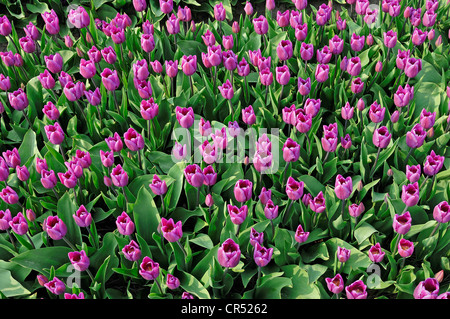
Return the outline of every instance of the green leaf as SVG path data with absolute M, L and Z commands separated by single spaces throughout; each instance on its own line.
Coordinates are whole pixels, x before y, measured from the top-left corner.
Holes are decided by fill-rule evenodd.
M 5 296 L 9 298 L 12 297 L 21 296 L 30 294 L 30 291 L 23 287 L 18 281 L 13 278 L 10 271 L 4 269 L 0 269 L 0 292 Z
M 81 245 L 82 241 L 80 228 L 75 222 L 73 216 L 78 208 L 76 206 L 72 200 L 70 196 L 69 192 L 65 192 L 63 196 L 59 200 L 57 206 L 57 214 L 60 219 L 66 224 L 67 228 L 67 233 L 65 237 L 74 245 Z
M 39 248 L 34 250 L 30 250 L 23 253 L 11 259 L 11 261 L 20 265 L 23 267 L 31 269 L 48 276 L 49 274 L 48 270 L 53 266 L 58 267 L 68 262 L 68 253 L 72 250 L 68 247 L 62 246 L 56 246 L 52 247 Z
M 139 190 L 136 202 L 134 205 L 133 214 L 134 221 L 136 226 L 136 230 L 139 235 L 149 244 L 152 238 L 152 233 L 157 232 L 157 229 L 160 222 L 160 218 L 158 210 L 149 191 L 144 187 Z
M 210 299 L 210 296 L 208 291 L 195 277 L 188 273 L 183 271 L 180 271 L 177 276 L 179 278 L 180 282 L 180 287 L 184 289 L 186 291 L 196 296 L 201 299 Z

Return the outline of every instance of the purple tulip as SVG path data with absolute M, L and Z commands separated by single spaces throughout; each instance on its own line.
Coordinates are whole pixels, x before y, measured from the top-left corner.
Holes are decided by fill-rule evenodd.
M 28 224 L 25 218 L 22 213 L 23 212 L 20 212 L 8 222 L 11 228 L 16 234 L 20 235 L 24 235 L 27 233 L 28 229 Z
M 55 187 L 57 183 L 57 180 L 55 172 L 52 170 L 48 171 L 47 169 L 42 168 L 41 175 L 41 183 L 45 189 L 51 189 Z
M 91 213 L 87 211 L 84 205 L 81 205 L 78 210 L 77 210 L 73 216 L 74 219 L 76 224 L 80 227 L 89 227 L 92 221 L 92 217 Z
M 250 231 L 250 244 L 253 246 L 257 245 L 255 244 L 257 243 L 261 245 L 263 244 L 264 236 L 264 232 L 259 233 L 252 227 Z
M 410 78 L 414 78 L 422 69 L 422 61 L 419 59 L 417 59 L 410 57 L 406 59 L 404 70 L 406 76 Z
M 272 257 L 273 252 L 273 248 L 268 249 L 262 246 L 258 243 L 256 243 L 254 247 L 254 260 L 258 267 L 263 267 L 267 265 L 270 261 Z
M 367 287 L 363 282 L 362 280 L 358 280 L 347 286 L 345 288 L 347 299 L 367 299 L 367 290 L 366 292 Z
M 299 200 L 303 196 L 304 188 L 304 182 L 302 181 L 299 182 L 290 176 L 287 181 L 286 188 L 286 193 L 289 199 L 293 201 Z
M 49 34 L 54 35 L 58 34 L 60 30 L 59 21 L 59 19 L 57 15 L 53 9 L 52 9 L 48 12 L 41 13 L 41 17 L 43 18 L 45 25 L 45 29 Z
M 75 269 L 79 271 L 83 271 L 87 270 L 90 264 L 90 261 L 85 251 L 83 250 L 79 251 L 69 252 L 68 255 L 70 261 L 74 268 Z
M 255 18 L 252 20 L 255 32 L 258 34 L 263 35 L 267 33 L 268 31 L 268 22 L 265 16 L 263 15 L 258 16 L 260 17 Z
M 381 248 L 380 243 L 376 243 L 375 245 L 371 246 L 371 248 L 369 250 L 368 255 L 371 261 L 375 263 L 378 263 L 382 261 L 385 255 L 385 253 Z
M 286 61 L 290 59 L 293 55 L 293 45 L 291 41 L 289 40 L 284 40 L 280 41 L 276 49 L 277 54 L 278 58 L 282 61 Z
M 248 214 L 248 209 L 247 205 L 244 205 L 239 208 L 236 206 L 228 204 L 227 206 L 227 210 L 230 216 L 230 219 L 233 224 L 238 225 L 242 224 L 245 220 Z
M 338 273 L 332 278 L 329 277 L 325 278 L 326 284 L 327 282 L 327 287 L 330 292 L 337 295 L 338 294 L 339 294 L 343 291 L 344 287 L 344 281 L 341 275 Z
M 125 187 L 128 183 L 128 176 L 127 172 L 123 169 L 121 165 L 120 164 L 113 168 L 110 175 L 113 183 L 116 187 Z
M 450 206 L 448 202 L 444 201 L 443 201 L 434 207 L 433 212 L 433 218 L 439 223 L 446 223 L 450 221 Z
M 260 195 L 258 197 L 262 205 L 265 206 L 267 203 L 271 198 L 271 190 L 269 189 L 267 190 L 264 186 L 261 190 Z
M 413 166 L 406 165 L 406 176 L 410 183 L 414 183 L 418 181 L 420 179 L 421 175 L 421 168 L 420 164 L 416 165 L 411 165 Z
M 66 235 L 67 231 L 67 227 L 63 221 L 57 216 L 48 216 L 45 220 L 43 224 L 43 230 L 54 240 L 59 240 L 63 238 Z
M 413 297 L 414 295 L 414 299 L 436 299 L 438 298 L 439 290 L 439 282 L 434 278 L 428 278 L 419 283 L 414 290 Z
M 183 108 L 178 106 L 175 109 L 176 117 L 181 127 L 185 128 L 189 128 L 193 125 L 194 119 L 194 113 L 192 107 L 187 108 Z
M 402 186 L 402 193 L 401 198 L 404 203 L 407 207 L 411 207 L 416 205 L 419 201 L 420 196 L 419 195 L 419 188 L 418 181 L 414 183 L 405 185 Z
M 159 263 L 153 261 L 150 257 L 146 256 L 145 256 L 142 261 L 140 265 L 139 274 L 146 280 L 157 280 L 155 279 L 159 276 L 160 270 Z
M 134 151 L 139 151 L 143 149 L 145 145 L 144 140 L 141 134 L 139 134 L 134 128 L 130 128 L 125 132 L 124 136 L 124 140 L 125 144 L 129 150 Z
M 141 251 L 138 244 L 133 240 L 131 240 L 129 244 L 125 245 L 122 250 L 123 253 L 125 258 L 128 260 L 132 261 L 136 261 L 140 259 L 142 251 L 141 253 Z
M 384 33 L 384 39 L 383 37 L 384 44 L 387 48 L 391 49 L 395 47 L 397 43 L 397 34 L 395 31 L 391 30 L 388 30 L 390 31 Z
M 191 164 L 186 167 L 184 171 L 184 174 L 188 183 L 192 186 L 196 188 L 197 188 L 201 187 L 204 183 L 204 176 L 203 172 L 200 167 L 196 164 Z
M 300 155 L 300 145 L 296 142 L 290 138 L 288 138 L 284 144 L 282 149 L 283 153 L 283 159 L 287 162 L 293 162 L 297 161 Z
M 10 222 L 12 219 L 11 213 L 9 209 L 4 210 L 6 211 L 0 210 L 0 230 L 4 231 L 5 230 L 9 229 L 11 227 Z
M 126 212 L 122 212 L 121 215 L 118 216 L 116 220 L 116 224 L 118 232 L 122 235 L 126 236 L 130 235 L 134 232 L 135 228 L 135 224 L 134 223 Z
M 364 47 L 365 41 L 365 36 L 363 35 L 359 35 L 355 33 L 353 33 L 350 40 L 351 49 L 356 52 L 360 52 Z
M 64 293 L 66 289 L 66 286 L 63 281 L 62 281 L 56 277 L 54 277 L 54 278 L 43 285 L 52 293 L 56 295 L 60 295 Z
M 252 125 L 256 122 L 256 116 L 253 109 L 252 105 L 249 105 L 249 106 L 243 109 L 242 112 L 242 119 L 244 123 L 251 126 Z
M 228 268 L 233 268 L 238 265 L 239 261 L 240 261 L 241 251 L 239 245 L 236 243 L 230 238 L 228 238 L 228 239 L 224 241 L 222 245 L 219 247 L 217 255 L 218 261 L 221 266 Z
M 29 171 L 25 165 L 21 166 L 17 165 L 16 168 L 16 174 L 19 180 L 24 182 L 28 180 L 30 176 L 30 172 Z
M 252 195 L 252 190 L 253 184 L 251 181 L 247 180 L 243 180 L 241 179 L 236 182 L 234 189 L 234 193 L 235 199 L 239 202 L 243 203 L 251 199 Z
M 179 240 L 183 235 L 182 228 L 182 223 L 183 222 L 179 221 L 175 224 L 172 218 L 168 219 L 168 220 L 163 217 L 162 219 L 161 217 L 161 223 L 160 227 L 163 237 L 170 242 L 175 242 Z
M 429 176 L 433 176 L 435 175 L 442 169 L 445 157 L 443 156 L 438 155 L 432 150 L 430 154 L 426 158 L 425 162 L 423 166 L 423 173 Z
M 414 246 L 413 242 L 407 240 L 403 238 L 399 240 L 398 247 L 398 251 L 401 257 L 406 258 L 410 257 L 413 254 L 414 250 Z
M 349 215 L 355 218 L 359 217 L 363 212 L 364 212 L 365 208 L 364 204 L 361 202 L 360 204 L 356 204 L 354 203 L 349 206 Z
M 360 58 L 356 56 L 349 59 L 347 67 L 347 72 L 352 76 L 358 76 L 361 71 L 361 62 Z
M 425 130 L 420 123 L 418 123 L 414 125 L 414 126 L 411 130 L 406 133 L 406 144 L 411 148 L 418 148 L 422 146 L 425 140 L 426 136 L 426 132 Z
M 166 194 L 167 190 L 167 186 L 166 182 L 161 180 L 158 175 L 154 174 L 156 175 L 153 176 L 152 183 L 148 185 L 155 195 L 163 196 L 162 195 Z
M 376 129 L 373 134 L 373 144 L 377 147 L 382 148 L 386 148 L 389 144 L 391 140 L 392 135 L 389 132 L 386 126 L 383 126 Z
M 342 175 L 338 174 L 335 181 L 335 191 L 336 195 L 339 199 L 344 200 L 348 198 L 351 194 L 353 189 L 352 183 L 352 179 L 350 176 L 346 178 L 345 179 Z

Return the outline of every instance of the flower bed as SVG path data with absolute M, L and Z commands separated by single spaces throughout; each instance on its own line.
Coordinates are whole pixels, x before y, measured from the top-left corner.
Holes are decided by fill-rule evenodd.
M 91 299 L 284 299 L 449 298 L 450 151 L 448 30 L 450 5 L 435 1 L 384 1 L 377 5 L 365 0 L 348 1 L 337 9 L 332 2 L 315 7 L 302 0 L 283 2 L 287 9 L 280 12 L 273 1 L 266 1 L 263 12 L 258 12 L 246 1 L 243 14 L 235 15 L 231 1 L 201 3 L 163 0 L 111 4 L 103 1 L 65 7 L 47 1 L 26 5 L 35 19 L 24 24 L 12 11 L 0 17 L 0 34 L 8 44 L 1 54 L 0 79 L 1 120 L 0 201 L 0 293 L 6 298 Z M 193 13 L 210 15 L 205 21 L 193 21 Z

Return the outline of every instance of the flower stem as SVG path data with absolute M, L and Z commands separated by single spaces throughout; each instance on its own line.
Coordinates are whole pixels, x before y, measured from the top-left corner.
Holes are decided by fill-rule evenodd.
M 33 249 L 37 249 L 36 248 L 31 238 L 28 233 L 27 231 L 26 235 L 29 241 L 33 248 Z
M 371 179 L 375 171 L 375 168 L 378 161 L 381 150 L 381 149 L 379 146 L 376 158 L 373 166 L 372 167 L 369 177 Z
M 77 251 L 76 247 L 65 237 L 65 236 L 61 238 L 69 245 L 72 250 Z

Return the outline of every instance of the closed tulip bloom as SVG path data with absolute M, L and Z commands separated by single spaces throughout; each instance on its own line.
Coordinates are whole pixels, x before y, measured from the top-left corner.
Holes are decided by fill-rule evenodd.
M 108 167 L 112 167 L 114 163 L 114 154 L 112 151 L 108 151 L 104 152 L 103 150 L 100 150 L 100 158 L 103 165 L 103 166 Z
M 63 91 L 65 95 L 68 100 L 73 102 L 81 98 L 84 94 L 85 90 L 85 86 L 84 82 L 80 81 L 75 82 L 77 83 L 72 82 L 68 82 L 64 87 Z
M 344 45 L 344 41 L 337 35 L 336 35 L 331 39 L 329 41 L 329 48 L 332 54 L 337 55 L 341 54 L 343 50 Z
M 436 112 L 429 112 L 424 108 L 421 113 L 420 116 L 420 123 L 425 130 L 427 130 L 433 127 L 435 122 L 436 114 Z
M 247 16 L 248 15 L 252 15 L 254 11 L 253 7 L 251 3 L 252 2 L 246 1 L 245 8 L 244 6 L 244 10 Z
M 228 141 L 226 127 L 222 127 L 220 130 L 216 130 L 214 134 L 211 134 L 211 137 L 215 146 L 218 148 L 222 149 L 226 149 L 227 145 L 228 145 Z
M 375 245 L 371 246 L 371 248 L 369 250 L 368 255 L 371 261 L 375 263 L 378 263 L 382 261 L 385 255 L 385 253 L 381 248 L 380 243 L 376 243 Z
M 76 224 L 80 227 L 89 227 L 92 221 L 92 216 L 90 212 L 88 212 L 84 205 L 81 205 L 78 210 L 77 210 L 73 216 L 74 219 Z
M 204 176 L 203 172 L 200 167 L 196 164 L 191 164 L 186 167 L 184 171 L 184 174 L 188 183 L 192 186 L 196 188 L 200 187 L 203 185 L 204 181 Z
M 410 57 L 410 50 L 407 50 L 403 51 L 399 49 L 398 52 L 396 59 L 396 67 L 402 70 L 404 69 L 406 64 L 406 60 Z
M 148 99 L 152 96 L 153 92 L 152 88 L 151 83 L 150 81 L 143 80 L 139 80 L 135 78 L 133 79 L 135 87 L 138 91 L 139 96 L 143 99 Z
M 155 103 L 153 98 L 151 97 L 150 99 L 146 100 L 142 100 L 140 104 L 140 113 L 143 119 L 147 120 L 151 120 L 157 116 L 159 111 L 159 107 L 157 103 Z
M 7 181 L 7 180 L 9 176 L 9 167 L 6 162 L 1 156 L 0 158 L 0 181 Z
M 248 214 L 248 209 L 247 205 L 244 205 L 239 208 L 236 206 L 228 204 L 227 206 L 227 210 L 230 216 L 231 222 L 236 225 L 238 225 L 242 224 L 245 220 Z
M 50 101 L 45 104 L 43 109 L 42 110 L 49 120 L 54 121 L 58 119 L 60 115 L 60 113 L 59 111 L 54 104 Z
M 180 161 L 181 160 L 185 158 L 187 154 L 187 146 L 188 145 L 184 144 L 183 145 L 177 142 L 175 142 L 172 152 L 172 154 L 176 160 Z
M 18 88 L 17 90 L 11 93 L 8 93 L 8 97 L 11 107 L 16 110 L 21 111 L 22 111 L 28 107 L 29 103 L 26 93 L 24 92 L 22 88 Z
M 397 34 L 395 31 L 391 30 L 384 32 L 384 36 L 383 41 L 384 39 L 384 45 L 388 48 L 394 48 L 397 43 Z
M 178 106 L 175 109 L 176 117 L 181 127 L 185 128 L 189 128 L 193 125 L 194 119 L 194 113 L 192 107 L 187 108 L 183 108 Z
M 43 285 L 52 293 L 56 295 L 60 295 L 64 293 L 66 289 L 66 287 L 63 281 L 62 281 L 56 277 L 54 277 L 54 278 Z
M 349 175 L 346 179 L 342 175 L 338 174 L 335 181 L 335 191 L 336 195 L 339 199 L 344 200 L 348 198 L 351 194 L 353 189 L 352 183 L 352 179 Z
M 422 31 L 421 29 L 417 28 L 415 28 L 412 34 L 411 39 L 412 43 L 416 46 L 419 46 L 424 43 L 424 42 L 427 38 L 427 31 Z
M 134 231 L 135 229 L 135 225 L 134 223 L 126 212 L 122 212 L 121 215 L 118 216 L 116 220 L 116 225 L 119 232 L 121 234 L 125 236 L 131 235 Z
M 318 114 L 321 106 L 321 100 L 319 99 L 307 98 L 304 105 L 304 110 L 306 115 L 310 115 L 312 119 L 313 118 Z
M 70 261 L 74 268 L 79 271 L 83 271 L 87 270 L 90 264 L 90 261 L 85 251 L 81 250 L 82 251 L 77 251 L 69 252 L 68 255 Z
M 338 30 L 342 31 L 346 29 L 346 19 L 343 19 L 339 16 L 336 20 L 336 25 Z M 370 34 L 369 35 L 370 37 Z
M 2 74 L 0 74 L 0 90 L 7 91 L 11 88 L 11 84 L 9 76 L 6 76 L 6 77 Z
M 216 41 L 215 37 L 211 30 L 208 29 L 201 37 L 202 37 L 204 43 L 207 47 L 215 45 Z
M 369 109 L 369 116 L 372 122 L 377 123 L 379 123 L 383 121 L 384 120 L 385 112 L 386 109 L 379 104 L 378 103 L 377 101 L 376 101 L 372 103 Z
M 353 80 L 351 83 L 351 90 L 354 94 L 358 94 L 362 92 L 364 88 L 364 83 L 361 79 L 361 78 L 358 77 L 354 79 Z
M 161 218 L 161 231 L 164 238 L 170 242 L 175 242 L 179 240 L 183 235 L 182 228 L 182 223 L 183 222 L 179 221 L 175 224 L 172 218 L 169 219 Z
M 295 39 L 296 37 L 297 41 L 301 41 L 301 42 L 305 40 L 307 36 L 308 32 L 308 27 L 307 23 L 303 23 L 305 24 L 298 24 L 295 28 Z
M 140 249 L 138 244 L 133 240 L 131 240 L 129 244 L 125 245 L 122 250 L 123 253 L 125 258 L 128 260 L 132 261 L 136 261 L 140 259 L 142 253 Z
M 413 183 L 418 182 L 421 176 L 421 168 L 420 164 L 416 165 L 411 165 L 413 166 L 406 165 L 406 176 L 410 183 Z
M 418 202 L 420 197 L 419 196 L 419 188 L 418 181 L 414 183 L 405 185 L 402 186 L 402 194 L 401 196 L 402 200 L 406 206 L 410 207 L 415 206 Z
M 25 218 L 22 213 L 23 212 L 19 212 L 15 217 L 13 217 L 9 223 L 12 230 L 14 232 L 19 235 L 23 235 L 27 233 L 28 229 L 28 224 Z
M 414 78 L 422 69 L 422 63 L 421 59 L 417 59 L 410 57 L 407 59 L 406 59 L 404 71 L 407 77 L 412 78 Z
M 247 180 L 243 180 L 241 179 L 236 182 L 234 189 L 234 194 L 235 198 L 238 202 L 243 203 L 251 199 L 252 195 L 252 190 L 253 184 L 251 181 Z
M 291 41 L 289 40 L 281 40 L 278 45 L 276 50 L 278 57 L 281 61 L 285 61 L 290 59 L 293 55 L 293 45 Z
M 341 137 L 341 146 L 345 149 L 349 149 L 351 147 L 352 143 L 352 142 L 351 138 L 349 134 L 346 134 L 345 137 Z
M 101 54 L 102 54 L 104 60 L 109 64 L 113 64 L 116 62 L 117 58 L 117 56 L 115 50 L 110 46 L 108 46 L 101 50 Z
M 299 182 L 290 176 L 287 181 L 286 188 L 286 193 L 289 199 L 293 201 L 299 200 L 303 196 L 304 188 L 304 182 L 302 181 Z
M 217 174 L 215 171 L 213 166 L 209 165 L 203 169 L 204 180 L 204 184 L 208 186 L 213 186 L 217 181 Z
M 418 148 L 422 146 L 425 140 L 426 136 L 426 132 L 425 130 L 420 123 L 418 123 L 414 125 L 414 126 L 411 130 L 406 133 L 406 144 L 411 148 Z
M 394 220 L 392 226 L 394 230 L 397 234 L 403 235 L 407 233 L 411 228 L 411 221 L 412 223 L 411 214 L 407 211 L 400 215 L 396 214 L 395 213 Z
M 124 137 L 124 141 L 128 149 L 132 151 L 139 151 L 144 148 L 145 144 L 142 135 L 137 132 L 134 128 L 130 128 L 125 132 Z
M 31 39 L 35 41 L 39 39 L 40 37 L 41 36 L 39 31 L 35 25 L 30 21 L 23 29 L 26 35 L 30 37 Z
M 228 123 L 228 133 L 231 137 L 235 138 L 239 136 L 241 131 L 241 129 L 237 121 L 231 121 L 229 122 Z
M 172 12 L 173 8 L 173 0 L 160 0 L 159 2 L 161 11 L 166 14 Z
M 401 257 L 406 258 L 410 257 L 413 254 L 414 250 L 414 246 L 413 242 L 407 240 L 403 238 L 399 240 L 398 247 L 398 251 Z
M 263 244 L 264 236 L 264 232 L 259 233 L 252 227 L 250 231 L 250 244 L 254 247 L 256 244 L 257 242 L 260 246 L 261 245 Z
M 329 66 L 326 64 L 318 64 L 316 68 L 315 75 L 317 81 L 320 82 L 324 82 L 328 79 L 329 75 Z
M 368 8 L 365 13 L 364 18 L 364 22 L 370 26 L 371 25 L 375 22 L 378 15 L 378 10 L 374 9 L 375 10 L 371 10 L 370 8 Z
M 269 200 L 266 204 L 264 208 L 264 214 L 266 218 L 272 220 L 278 217 L 278 213 L 279 209 L 278 205 L 275 205 L 272 200 Z
M 226 18 L 226 11 L 222 3 L 222 1 L 214 6 L 214 16 L 217 21 L 224 21 Z
M 327 287 L 330 292 L 334 294 L 339 294 L 343 291 L 344 287 L 344 281 L 341 275 L 338 273 L 332 278 L 328 278 L 330 277 L 325 278 L 326 284 L 327 282 Z
M 238 265 L 239 261 L 240 261 L 241 251 L 239 245 L 236 243 L 230 238 L 228 238 L 228 239 L 224 241 L 218 250 L 217 256 L 219 264 L 223 267 L 229 268 L 233 268 Z
M 295 233 L 294 238 L 297 242 L 301 244 L 302 243 L 306 242 L 308 238 L 310 233 L 304 231 L 302 225 L 299 224 L 297 228 Z
M 360 204 L 356 204 L 354 203 L 349 206 L 349 215 L 355 218 L 359 217 L 363 212 L 364 212 L 365 208 L 364 204 L 361 202 Z
M 8 150 L 2 153 L 3 158 L 8 166 L 13 168 L 21 164 L 21 159 L 19 154 L 17 148 L 13 148 L 12 150 Z
M 78 293 L 80 294 L 76 294 L 64 293 L 64 299 L 85 299 L 84 294 L 83 292 Z
M 167 191 L 167 186 L 166 182 L 160 179 L 158 175 L 154 174 L 156 175 L 153 176 L 152 183 L 148 185 L 155 195 L 164 195 Z
M 256 121 L 256 116 L 254 112 L 253 107 L 250 105 L 242 110 L 242 119 L 245 124 L 249 125 L 253 125 Z
M 145 59 L 143 59 L 135 62 L 132 67 L 133 71 L 134 77 L 139 80 L 146 80 L 149 76 L 149 70 L 147 62 Z
M 426 12 L 424 13 L 422 22 L 425 27 L 431 27 L 435 24 L 437 16 L 437 13 L 432 10 L 426 10 Z
M 293 162 L 297 161 L 300 155 L 300 145 L 296 142 L 290 138 L 288 138 L 284 144 L 282 149 L 283 153 L 283 159 L 287 162 Z
M 60 29 L 59 23 L 59 19 L 57 15 L 53 9 L 52 9 L 48 12 L 41 13 L 41 17 L 43 18 L 45 25 L 45 29 L 49 34 L 54 35 L 59 33 Z
M 75 172 L 70 169 L 63 173 L 61 172 L 57 173 L 58 177 L 60 181 L 65 187 L 70 188 L 74 188 L 76 185 L 78 180 L 76 174 L 75 176 Z
M 48 56 L 44 56 L 44 60 L 46 64 L 48 70 L 53 73 L 56 74 L 61 72 L 63 65 L 63 61 L 62 57 L 59 53 L 55 53 Z
M 14 55 L 12 51 L 7 51 L 9 52 L 0 52 L 0 57 L 1 55 L 2 60 L 6 67 L 14 66 L 15 62 L 15 60 Z
M 341 61 L 339 66 L 340 66 L 341 71 L 347 71 L 347 69 L 349 62 L 349 58 L 348 60 L 347 56 L 344 56 Z
M 115 132 L 112 137 L 109 137 L 105 139 L 105 141 L 107 145 L 112 152 L 119 152 L 121 151 L 123 147 L 123 143 L 120 136 L 117 132 Z
M 226 51 L 227 50 L 232 50 L 232 49 L 234 45 L 233 35 L 224 35 L 222 39 L 222 43 Z
M 263 15 L 258 16 L 260 17 L 255 18 L 252 20 L 254 29 L 257 34 L 262 35 L 266 34 L 268 31 L 268 22 L 265 16 Z
M 34 41 L 31 37 L 27 36 L 23 37 L 22 36 L 19 40 L 19 44 L 23 51 L 27 53 L 33 53 L 36 49 L 36 45 Z
M 246 58 L 242 58 L 242 59 L 237 65 L 237 71 L 239 75 L 243 77 L 247 76 L 250 72 L 250 67 L 249 63 L 244 59 Z
M 26 166 L 25 165 L 21 166 L 17 165 L 16 168 L 16 173 L 19 180 L 23 181 L 27 181 L 29 179 L 30 175 L 30 174 Z
M 180 285 L 180 280 L 176 277 L 171 274 L 167 274 L 166 283 L 166 284 L 169 289 L 173 290 L 177 289 Z
M 253 255 L 255 263 L 259 266 L 257 267 L 263 267 L 267 265 L 270 261 L 272 257 L 273 252 L 273 248 L 268 249 L 262 246 L 258 243 L 256 243 L 254 247 L 254 255 Z
M 290 73 L 289 69 L 287 65 L 282 65 L 284 66 L 278 67 L 276 69 L 276 78 L 277 82 L 281 85 L 286 85 L 289 83 L 290 79 Z
M 300 55 L 303 60 L 307 61 L 311 60 L 314 54 L 314 48 L 312 44 L 308 44 L 304 42 L 301 43 L 300 51 Z
M 293 9 L 290 13 L 289 19 L 289 23 L 291 27 L 295 29 L 297 25 L 302 24 L 303 20 L 302 17 L 302 13 L 298 11 L 294 10 Z
M 322 26 L 326 24 L 329 20 L 329 15 L 327 11 L 322 8 L 319 7 L 319 8 L 316 13 L 316 22 L 318 26 Z
M 156 61 L 151 61 L 150 64 L 152 68 L 153 72 L 157 73 L 158 74 L 162 73 L 163 70 L 162 65 L 158 60 L 154 60 Z
M 338 246 L 337 249 L 337 258 L 339 261 L 339 262 L 343 263 L 347 262 L 350 256 L 351 252 L 351 251 L 343 247 Z
M 358 280 L 347 286 L 345 288 L 347 299 L 367 299 L 367 290 L 366 292 L 367 287 L 363 282 L 362 280 Z
M 438 155 L 432 150 L 430 154 L 426 158 L 425 162 L 423 166 L 423 171 L 425 175 L 431 176 L 435 175 L 442 169 L 445 157 L 443 156 Z
M 254 58 L 257 62 L 258 69 L 261 71 L 262 70 L 266 68 L 270 69 L 271 67 L 271 56 L 266 57 L 260 56 L 262 55 L 257 55 L 257 59 L 256 57 Z
M 58 122 L 57 122 L 52 125 L 47 125 L 44 127 L 46 135 L 49 141 L 53 144 L 58 145 L 62 143 L 64 139 L 64 133 Z
M 12 219 L 11 213 L 9 209 L 4 210 L 6 211 L 0 210 L 0 230 L 3 231 L 8 229 L 12 226 L 10 226 L 10 222 Z
M 390 119 L 392 123 L 397 123 L 399 119 L 399 111 L 397 110 L 393 112 Z
M 321 140 L 322 148 L 323 146 L 324 151 L 329 152 L 333 152 L 336 150 L 338 141 L 337 135 L 333 133 L 329 132 L 325 134 L 324 135 Z
M 438 299 L 439 289 L 439 282 L 434 278 L 428 278 L 419 283 L 414 290 L 413 297 L 414 295 L 414 299 Z
M 404 88 L 400 85 L 397 90 L 394 94 L 394 104 L 398 107 L 403 107 L 407 105 L 408 105 L 412 98 L 411 93 L 411 91 L 407 88 L 406 87 Z
M 305 96 L 309 94 L 311 89 L 311 80 L 309 77 L 306 79 L 302 79 L 300 76 L 298 79 L 298 92 L 303 96 Z
M 341 108 L 341 115 L 344 120 L 349 120 L 353 117 L 354 111 L 354 107 L 351 107 L 349 102 L 345 102 L 347 103 Z
M 171 34 L 178 34 L 180 31 L 180 21 L 178 17 L 173 13 L 172 14 L 166 21 L 166 28 L 168 33 Z
M 202 145 L 199 146 L 202 157 L 203 155 L 203 160 L 207 165 L 214 163 L 217 159 L 218 154 L 217 153 L 217 148 L 218 146 L 213 143 L 209 143 L 209 141 L 205 140 Z
M 26 217 L 30 222 L 34 222 L 32 221 L 36 220 L 36 215 L 34 211 L 30 209 L 27 209 L 26 212 Z
M 127 172 L 123 169 L 121 165 L 120 164 L 113 168 L 110 175 L 113 183 L 116 187 L 123 187 L 127 185 L 129 180 Z
M 48 170 L 43 168 L 41 172 L 41 183 L 45 189 L 51 189 L 55 187 L 57 183 L 57 180 L 55 172 L 52 170 L 48 171 Z
M 365 36 L 363 35 L 359 35 L 355 33 L 353 33 L 350 40 L 351 49 L 356 52 L 360 52 L 364 47 L 365 41 Z
M 259 73 L 261 84 L 267 86 L 271 85 L 273 82 L 273 74 L 268 67 L 264 69 L 259 72 Z
M 269 189 L 267 190 L 264 186 L 261 190 L 260 195 L 258 197 L 262 205 L 265 206 L 267 203 L 271 198 L 271 190 Z
M 84 78 L 88 79 L 93 78 L 96 72 L 96 69 L 94 61 L 90 60 L 81 59 L 80 64 L 80 73 Z
M 221 92 L 223 98 L 229 100 L 233 98 L 234 94 L 233 86 L 232 85 L 228 78 L 224 84 L 218 87 L 220 92 Z
M 386 148 L 389 144 L 391 140 L 392 135 L 389 132 L 386 126 L 381 126 L 383 127 L 378 128 L 374 131 L 373 138 L 373 142 L 376 147 L 382 148 Z
M 361 71 L 361 61 L 359 57 L 351 57 L 353 58 L 349 59 L 347 67 L 347 72 L 352 76 L 358 76 Z
M 338 129 L 336 121 L 335 123 L 334 123 L 327 125 L 323 125 L 323 132 L 326 133 L 331 133 L 335 135 L 338 135 Z
M 89 26 L 90 22 L 90 17 L 86 10 L 81 6 L 79 6 L 75 9 L 71 9 L 69 12 L 68 17 L 69 22 L 75 27 L 79 29 Z
M 153 261 L 150 257 L 146 256 L 145 256 L 142 261 L 140 265 L 139 274 L 146 280 L 157 280 L 155 279 L 159 276 L 160 270 L 159 263 Z
M 111 69 L 107 68 L 106 68 L 101 72 L 102 82 L 103 84 L 108 91 L 116 91 L 120 84 L 120 80 L 117 73 L 117 70 L 112 71 Z
M 450 206 L 448 202 L 447 201 L 443 201 L 434 207 L 433 212 L 433 218 L 439 223 L 446 223 L 450 221 Z
M 288 10 L 281 12 L 282 11 L 277 11 L 276 20 L 277 24 L 282 28 L 288 26 L 290 23 L 290 14 L 289 10 Z
M 59 240 L 63 238 L 66 235 L 67 231 L 67 227 L 63 221 L 57 216 L 48 216 L 44 221 L 43 226 L 43 230 L 54 240 Z
M 7 16 L 5 15 L 4 15 L 0 17 L 0 35 L 5 36 L 5 37 L 11 34 L 12 30 L 12 26 Z

